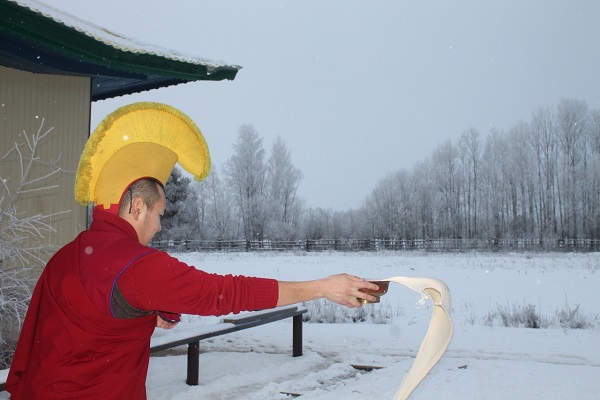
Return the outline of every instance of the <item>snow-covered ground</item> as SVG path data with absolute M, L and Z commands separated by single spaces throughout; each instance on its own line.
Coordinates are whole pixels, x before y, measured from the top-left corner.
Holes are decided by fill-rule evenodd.
M 445 282 L 452 292 L 452 315 L 455 327 L 454 337 L 445 355 L 413 393 L 411 399 L 600 399 L 600 328 L 598 324 L 600 290 L 600 254 L 475 253 L 455 254 L 382 252 L 378 253 L 302 253 L 266 254 L 246 253 L 180 254 L 181 259 L 206 271 L 272 277 L 282 280 L 307 280 L 341 272 L 346 272 L 373 279 L 402 275 L 435 277 Z M 185 346 L 177 350 L 174 355 L 151 358 L 147 387 L 149 400 L 185 399 L 291 399 L 285 392 L 301 394 L 301 399 L 392 399 L 398 386 L 410 367 L 427 328 L 432 307 L 423 305 L 418 294 L 401 285 L 393 284 L 379 304 L 368 305 L 370 314 L 391 316 L 392 322 L 379 325 L 373 322 L 332 324 L 304 323 L 304 356 L 291 357 L 292 324 L 287 320 L 200 342 L 200 385 L 191 387 L 185 384 L 186 368 Z M 557 310 L 578 310 L 581 319 L 595 325 L 592 329 L 565 329 L 555 324 L 551 328 L 534 329 L 518 327 L 485 326 L 482 319 L 501 309 L 511 310 L 532 305 L 545 321 L 554 318 Z M 219 322 L 217 317 L 205 318 L 186 316 L 176 330 L 183 330 L 195 325 Z M 369 372 L 355 369 L 351 365 L 366 365 L 380 367 Z M 156 335 L 169 335 L 173 331 L 157 330 Z
M 374 279 L 399 275 L 435 277 L 444 281 L 452 290 L 452 314 L 455 325 L 454 337 L 446 354 L 410 397 L 416 399 L 574 399 L 600 399 L 600 328 L 581 330 L 512 328 L 483 326 L 480 321 L 490 313 L 499 309 L 533 305 L 542 316 L 553 317 L 557 309 L 574 309 L 578 304 L 581 315 L 593 322 L 600 312 L 600 254 L 508 254 L 336 253 L 258 254 L 236 253 L 232 254 L 181 254 L 187 262 L 207 271 L 273 277 L 283 280 L 305 280 L 342 272 L 347 272 Z M 150 399 L 290 399 L 283 392 L 302 394 L 301 399 L 391 399 L 411 364 L 429 323 L 431 308 L 417 305 L 420 295 L 400 285 L 392 284 L 380 304 L 364 306 L 384 310 L 395 317 L 390 324 L 304 324 L 304 356 L 291 358 L 291 321 L 280 322 L 201 342 L 200 385 L 193 388 L 185 384 L 186 356 L 152 357 L 147 386 Z M 370 372 L 355 370 L 353 364 L 384 367 Z M 177 329 L 200 322 L 195 318 L 190 318 Z

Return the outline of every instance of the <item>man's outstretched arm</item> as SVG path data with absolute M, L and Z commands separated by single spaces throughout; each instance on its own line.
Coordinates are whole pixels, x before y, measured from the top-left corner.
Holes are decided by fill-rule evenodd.
M 323 298 L 338 304 L 353 308 L 361 307 L 362 303 L 357 300 L 359 298 L 371 301 L 377 300 L 374 296 L 362 292 L 358 289 L 366 289 L 377 290 L 378 286 L 361 278 L 347 274 L 339 274 L 316 280 L 296 282 L 279 281 L 279 297 L 277 306 L 281 306 Z

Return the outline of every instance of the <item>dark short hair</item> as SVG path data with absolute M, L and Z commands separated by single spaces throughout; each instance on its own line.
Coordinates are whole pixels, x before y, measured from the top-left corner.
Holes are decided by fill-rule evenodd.
M 134 197 L 140 197 L 145 203 L 149 210 L 152 210 L 155 204 L 159 201 L 164 190 L 161 184 L 156 180 L 148 178 L 143 178 L 136 181 L 126 189 L 126 191 L 122 198 L 119 210 L 119 215 L 123 215 L 131 212 L 130 208 Z

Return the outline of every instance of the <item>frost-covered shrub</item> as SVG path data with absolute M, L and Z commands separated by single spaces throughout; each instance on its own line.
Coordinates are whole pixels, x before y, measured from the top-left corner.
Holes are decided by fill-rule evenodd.
M 580 312 L 580 306 L 579 304 L 572 308 L 571 308 L 566 301 L 564 307 L 561 309 L 557 309 L 555 313 L 555 322 L 561 327 L 567 329 L 592 329 L 598 324 L 598 316 L 588 315 L 587 316 Z
M 0 270 L 0 342 L 1 346 L 0 357 L 0 369 L 7 368 L 10 364 L 16 346 L 22 323 L 26 313 L 29 301 L 31 297 L 31 289 L 35 281 L 32 277 L 28 268 L 17 268 L 19 269 Z
M 524 304 L 526 305 L 498 306 L 497 310 L 489 312 L 483 319 L 484 325 L 493 326 L 497 324 L 504 327 L 521 327 L 537 329 L 544 327 L 548 327 L 549 322 L 538 313 L 535 306 L 531 304 Z
M 19 211 L 19 198 L 24 195 L 43 191 L 55 187 L 46 184 L 61 171 L 54 160 L 45 160 L 38 155 L 42 142 L 53 129 L 43 130 L 43 120 L 37 132 L 30 135 L 24 132 L 18 136 L 13 147 L 0 158 L 2 165 L 0 175 L 16 169 L 18 177 L 0 176 L 0 368 L 7 368 L 10 364 L 29 302 L 32 288 L 35 282 L 36 270 L 43 267 L 44 260 L 53 247 L 43 242 L 44 235 L 55 230 L 46 221 L 54 215 L 26 215 Z M 43 172 L 32 178 L 32 171 L 39 166 Z
M 532 328 L 536 329 L 553 327 L 567 329 L 593 329 L 598 325 L 599 315 L 586 315 L 580 311 L 579 304 L 572 309 L 566 301 L 562 308 L 558 308 L 551 317 L 544 316 L 537 312 L 535 306 L 531 304 L 504 306 L 498 306 L 497 310 L 489 311 L 482 319 L 482 324 L 488 326 L 519 327 Z M 475 323 L 473 318 L 470 323 Z
M 400 312 L 396 312 L 388 305 L 371 305 L 367 304 L 360 308 L 351 309 L 323 299 L 302 303 L 308 310 L 303 317 L 303 322 L 316 323 L 356 323 L 367 322 L 377 324 L 383 324 L 392 323 L 394 318 L 400 314 Z

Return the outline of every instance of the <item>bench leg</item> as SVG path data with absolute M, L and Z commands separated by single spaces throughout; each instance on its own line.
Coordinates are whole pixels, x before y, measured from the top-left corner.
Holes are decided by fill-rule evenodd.
M 303 349 L 302 324 L 302 315 L 297 315 L 293 317 L 293 357 L 302 356 Z
M 187 378 L 186 383 L 189 385 L 198 385 L 199 381 L 199 341 L 188 344 L 188 351 L 187 374 Z

